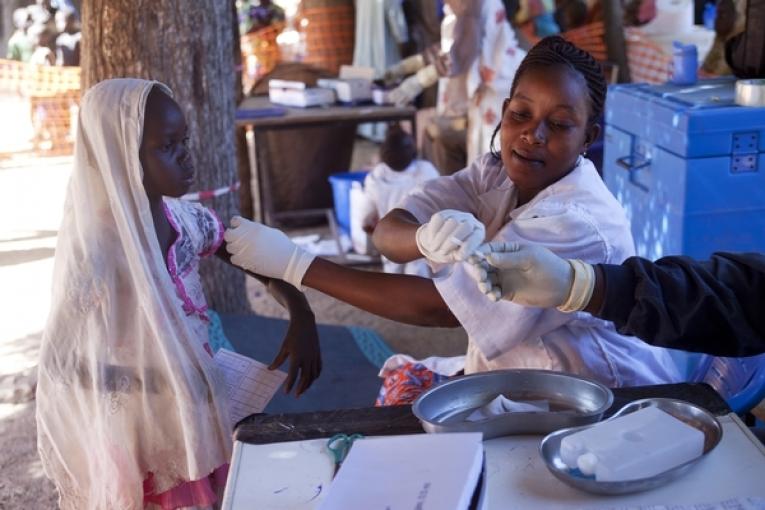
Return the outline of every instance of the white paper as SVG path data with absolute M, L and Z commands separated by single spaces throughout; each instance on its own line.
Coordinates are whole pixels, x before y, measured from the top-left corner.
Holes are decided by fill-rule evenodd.
M 499 395 L 489 403 L 481 407 L 474 410 L 466 419 L 466 421 L 481 421 L 504 414 L 516 412 L 549 412 L 549 401 L 545 400 L 527 401 L 514 401 L 503 396 Z
M 357 439 L 329 488 L 319 508 L 323 510 L 365 509 L 370 510 L 467 510 L 478 481 L 483 461 L 482 433 L 445 433 L 441 434 L 421 434 Z
M 234 424 L 250 414 L 262 412 L 275 393 L 283 384 L 287 376 L 285 372 L 277 370 L 269 371 L 266 365 L 250 358 L 226 349 L 221 349 L 214 355 L 214 360 L 223 374 L 228 389 L 231 417 Z

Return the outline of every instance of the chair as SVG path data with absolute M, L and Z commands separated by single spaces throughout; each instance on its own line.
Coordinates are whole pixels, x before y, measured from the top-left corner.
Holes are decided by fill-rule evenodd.
M 732 410 L 738 414 L 744 414 L 748 412 L 765 398 L 765 355 L 740 358 L 727 358 L 702 355 L 691 377 L 691 382 L 706 382 L 711 386 L 725 399 Z

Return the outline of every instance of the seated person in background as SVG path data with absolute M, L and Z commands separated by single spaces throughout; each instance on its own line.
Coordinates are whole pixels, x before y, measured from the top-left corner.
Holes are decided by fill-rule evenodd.
M 371 234 L 376 226 L 380 218 L 392 210 L 406 195 L 426 181 L 438 177 L 438 171 L 430 162 L 416 158 L 416 146 L 413 136 L 403 130 L 397 122 L 389 126 L 384 140 L 380 148 L 380 161 L 367 176 L 364 182 L 363 222 L 364 230 Z M 383 265 L 385 273 L 421 275 L 429 278 L 431 274 L 426 262 L 422 260 L 402 264 L 394 263 L 383 256 Z
M 257 273 L 315 289 L 370 312 L 405 323 L 439 327 L 464 326 L 469 341 L 466 355 L 451 360 L 435 360 L 428 368 L 448 377 L 464 369 L 465 373 L 514 368 L 546 369 L 592 377 L 611 387 L 678 382 L 682 378 L 669 352 L 619 334 L 613 324 L 586 314 L 525 306 L 503 300 L 494 303 L 478 289 L 466 262 L 485 240 L 535 244 L 547 247 L 563 257 L 580 259 L 589 263 L 619 263 L 634 254 L 634 244 L 625 212 L 604 184 L 592 163 L 583 155 L 598 136 L 607 87 L 598 63 L 587 53 L 557 36 L 546 38 L 529 51 L 516 73 L 497 128 L 500 152 L 495 149 L 456 174 L 431 180 L 410 194 L 376 226 L 374 242 L 383 255 L 402 263 L 425 257 L 445 270 L 434 279 L 360 271 L 334 264 L 303 251 L 281 231 L 236 217 L 225 237 L 234 263 Z M 407 392 L 405 399 L 398 399 L 395 385 L 426 389 L 429 377 L 406 378 L 407 364 L 394 356 L 384 367 L 386 376 L 384 404 L 406 403 L 416 396 L 416 392 Z

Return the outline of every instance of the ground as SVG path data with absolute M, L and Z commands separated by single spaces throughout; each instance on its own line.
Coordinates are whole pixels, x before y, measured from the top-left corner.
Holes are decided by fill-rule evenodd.
M 41 335 L 49 306 L 50 284 L 56 239 L 72 158 L 47 158 L 42 160 L 0 161 L 0 296 L 2 323 L 0 330 L 0 479 L 0 510 L 10 509 L 43 510 L 55 508 L 57 500 L 54 487 L 44 476 L 36 451 L 34 409 L 35 370 Z M 360 311 L 310 290 L 308 296 L 319 323 L 360 325 L 376 329 L 395 350 L 419 356 L 436 354 L 451 355 L 464 353 L 465 337 L 463 330 L 428 329 L 401 325 Z M 248 285 L 250 303 L 256 313 L 271 316 L 283 316 L 281 308 L 263 292 L 260 284 L 251 280 Z

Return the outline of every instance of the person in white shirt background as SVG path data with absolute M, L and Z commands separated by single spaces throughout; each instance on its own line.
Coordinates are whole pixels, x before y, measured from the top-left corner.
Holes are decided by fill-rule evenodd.
M 502 101 L 525 54 L 518 44 L 517 38 L 507 19 L 504 5 L 501 0 L 446 0 L 441 28 L 440 58 L 428 52 L 408 58 L 386 70 L 387 79 L 413 74 L 390 93 L 390 99 L 397 104 L 405 104 L 413 100 L 426 88 L 438 82 L 437 116 L 426 128 L 423 149 L 442 174 L 448 175 L 465 167 L 465 152 L 468 163 L 489 150 L 492 133 L 500 118 Z M 455 132 L 461 133 L 460 147 L 453 147 L 458 137 Z
M 380 219 L 397 206 L 405 196 L 424 182 L 439 176 L 438 170 L 428 161 L 416 158 L 417 152 L 413 136 L 402 129 L 399 124 L 394 123 L 388 126 L 385 139 L 380 147 L 380 161 L 365 178 L 363 198 L 358 205 L 364 231 L 371 234 Z M 432 275 L 425 261 L 418 260 L 403 264 L 399 264 L 383 257 L 383 269 L 387 273 L 420 275 L 427 277 Z
M 545 38 L 531 49 L 517 71 L 498 126 L 500 152 L 487 153 L 456 174 L 429 181 L 379 222 L 373 238 L 380 252 L 399 264 L 424 257 L 443 270 L 432 280 L 411 276 L 367 272 L 339 266 L 304 252 L 280 231 L 236 217 L 226 235 L 233 263 L 268 277 L 282 278 L 296 286 L 308 286 L 373 313 L 402 322 L 437 327 L 463 326 L 470 337 L 466 356 L 429 364 L 445 375 L 508 368 L 548 369 L 591 377 L 613 387 L 678 382 L 682 377 L 667 350 L 646 345 L 636 338 L 620 335 L 611 323 L 581 312 L 530 307 L 503 300 L 495 303 L 479 290 L 470 273 L 474 266 L 468 261 L 485 241 L 521 242 L 544 246 L 563 257 L 592 263 L 619 263 L 634 253 L 634 245 L 624 211 L 602 182 L 593 164 L 584 155 L 601 130 L 597 122 L 603 108 L 607 86 L 598 63 L 587 53 L 557 36 Z M 386 363 L 385 372 L 394 376 L 400 357 Z M 382 403 L 404 403 L 390 399 Z

